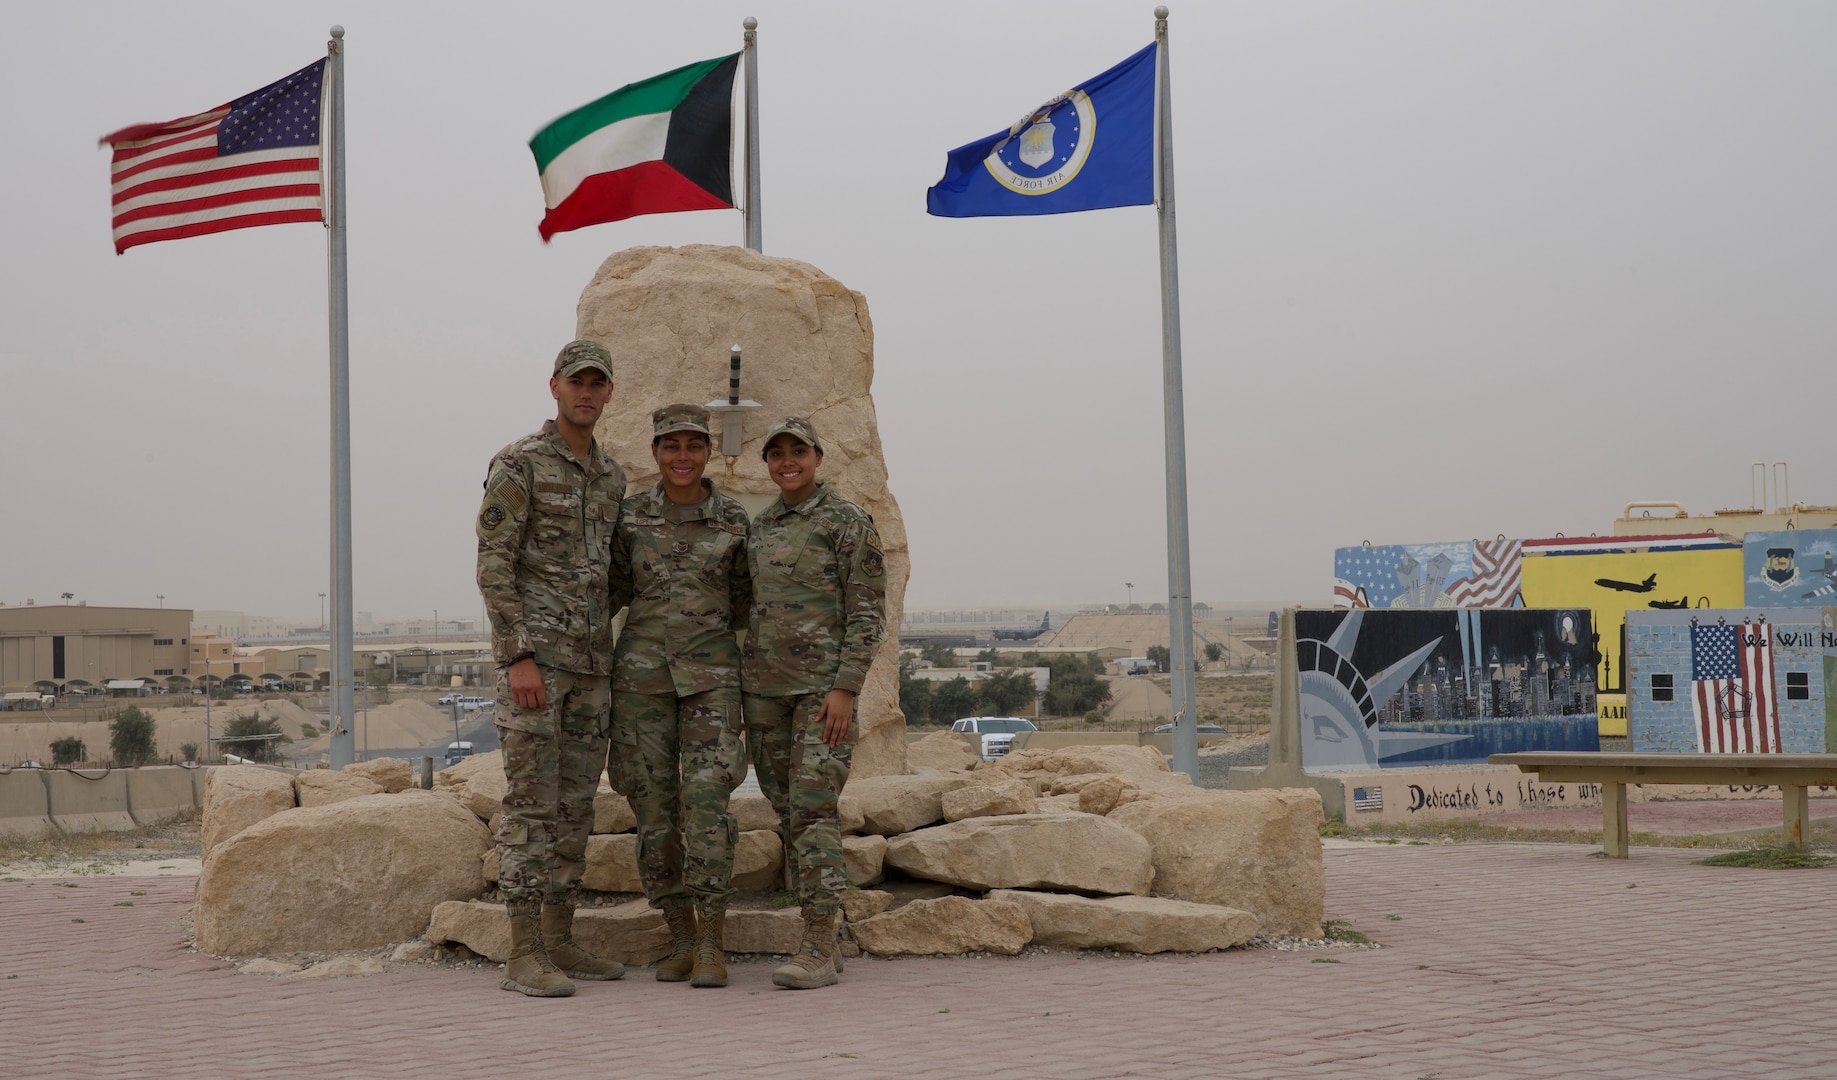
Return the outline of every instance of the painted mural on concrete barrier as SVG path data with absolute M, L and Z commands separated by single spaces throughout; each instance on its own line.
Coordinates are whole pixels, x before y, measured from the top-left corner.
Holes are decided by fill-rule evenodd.
M 1595 635 L 1587 651 L 1595 670 L 1600 735 L 1626 735 L 1624 619 L 1628 610 L 1656 610 L 1753 604 L 1755 585 L 1743 586 L 1743 546 L 1709 532 L 1676 536 L 1555 538 L 1348 547 L 1336 549 L 1333 600 L 1335 609 L 1441 609 L 1505 607 L 1588 608 Z M 1792 537 L 1804 593 L 1815 590 L 1812 577 L 1823 583 L 1824 552 L 1837 553 L 1837 530 L 1806 530 L 1787 534 L 1752 534 L 1757 537 Z M 1777 575 L 1784 559 L 1776 550 L 1773 560 Z M 1750 541 L 1750 560 L 1762 549 Z
M 1586 661 L 1592 632 L 1587 609 L 1301 610 L 1296 615 L 1301 761 L 1307 771 L 1484 762 L 1490 754 L 1528 750 L 1595 750 L 1599 748 L 1593 665 Z
M 1443 543 L 1349 547 L 1336 549 L 1333 606 L 1338 609 L 1368 608 L 1423 609 L 1519 606 L 1519 541 L 1501 538 L 1491 541 L 1459 541 Z
M 1611 537 L 1526 539 L 1521 567 L 1523 602 L 1534 607 L 1585 607 L 1592 613 L 1600 735 L 1626 736 L 1626 647 L 1623 627 L 1628 612 L 1742 606 L 1741 546 L 1711 533 L 1669 537 Z
M 1837 751 L 1837 612 L 1837 608 L 1776 607 L 1629 612 L 1626 622 L 1628 657 L 1627 699 L 1630 742 L 1635 751 L 1700 753 Z
M 1790 530 L 1748 533 L 1743 542 L 1743 581 L 1746 606 L 1751 607 L 1792 607 L 1819 608 L 1837 603 L 1837 529 Z

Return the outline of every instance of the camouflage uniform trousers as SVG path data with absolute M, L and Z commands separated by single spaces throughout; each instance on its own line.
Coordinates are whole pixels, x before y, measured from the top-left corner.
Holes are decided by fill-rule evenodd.
M 780 697 L 745 694 L 744 709 L 750 755 L 762 790 L 783 821 L 787 864 L 792 870 L 791 882 L 801 908 L 819 916 L 835 911 L 848 884 L 840 831 L 838 797 L 849 775 L 854 734 L 833 748 L 822 739 L 822 725 L 815 719 L 827 695 L 814 693 Z
M 622 785 L 637 818 L 640 875 L 651 906 L 666 910 L 694 905 L 708 911 L 723 910 L 734 892 L 732 877 L 737 828 L 728 800 L 743 776 L 744 753 L 739 687 L 723 687 L 679 697 L 673 694 L 651 695 L 621 691 L 613 693 L 613 731 Z
M 545 709 L 525 709 L 515 704 L 504 668 L 499 670 L 497 690 L 497 731 L 502 746 L 507 787 L 497 837 L 500 861 L 499 891 L 507 902 L 538 899 L 551 903 L 573 903 L 584 870 L 585 850 L 593 822 L 593 800 L 607 757 L 606 723 L 610 697 L 610 678 L 541 667 L 548 705 Z

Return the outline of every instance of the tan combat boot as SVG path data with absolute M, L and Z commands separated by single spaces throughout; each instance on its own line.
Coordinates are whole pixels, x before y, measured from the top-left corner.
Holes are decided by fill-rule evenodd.
M 540 901 L 531 900 L 512 904 L 508 907 L 511 930 L 511 948 L 505 967 L 505 976 L 501 982 L 501 988 L 537 997 L 570 997 L 575 991 L 575 987 L 560 970 L 555 967 L 545 951 L 538 927 Z
M 691 987 L 699 988 L 722 987 L 728 986 L 728 974 L 723 960 L 725 909 L 699 911 L 694 963 L 690 976 Z
M 688 980 L 695 962 L 697 923 L 693 907 L 684 906 L 665 910 L 664 915 L 673 937 L 671 955 L 658 964 L 655 977 L 659 981 L 675 982 Z
M 541 917 L 541 936 L 545 952 L 556 967 L 571 978 L 596 981 L 620 979 L 626 971 L 620 962 L 598 957 L 586 951 L 572 937 L 572 926 L 575 910 L 571 905 L 544 904 Z
M 841 916 L 840 910 L 821 915 L 805 912 L 805 933 L 799 951 L 790 961 L 773 972 L 773 983 L 778 986 L 793 989 L 809 989 L 836 984 L 842 964 L 837 939 L 838 927 Z

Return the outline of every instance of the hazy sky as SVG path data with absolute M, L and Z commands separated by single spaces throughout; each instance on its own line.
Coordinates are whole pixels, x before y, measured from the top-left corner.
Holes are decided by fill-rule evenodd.
M 923 203 L 949 149 L 989 133 L 1152 40 L 1152 3 L 601 2 L 589 4 L 41 4 L 12 6 L 0 48 L 0 601 L 155 603 L 316 618 L 327 571 L 328 397 L 323 229 L 291 224 L 111 252 L 105 132 L 204 110 L 310 63 L 334 21 L 347 26 L 356 609 L 385 613 L 474 612 L 472 520 L 488 455 L 554 413 L 544 378 L 596 264 L 627 245 L 739 242 L 737 211 L 653 216 L 538 240 L 542 198 L 526 139 L 548 120 L 630 81 L 738 49 L 743 15 L 761 19 L 765 251 L 810 261 L 868 297 L 877 335 L 876 399 L 894 489 L 911 533 L 910 607 L 1097 600 L 1165 595 L 1162 399 L 1154 211 L 1145 207 L 1026 219 L 930 219 Z M 1198 600 L 1326 600 L 1335 545 L 1607 531 L 1624 501 L 1675 497 L 1697 512 L 1748 503 L 1747 462 L 1790 459 L 1796 499 L 1837 503 L 1830 434 L 1837 389 L 1837 126 L 1837 6 L 1826 3 L 1176 3 L 1172 21 L 1194 592 Z

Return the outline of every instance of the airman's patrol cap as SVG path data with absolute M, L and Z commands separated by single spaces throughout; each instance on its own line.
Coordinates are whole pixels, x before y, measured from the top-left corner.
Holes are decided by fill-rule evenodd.
M 775 421 L 767 430 L 762 446 L 761 457 L 765 459 L 766 449 L 778 434 L 788 434 L 822 453 L 823 449 L 813 426 L 808 419 L 792 416 Z
M 588 368 L 599 368 L 609 380 L 613 379 L 611 355 L 605 347 L 591 340 L 575 340 L 564 346 L 557 355 L 553 371 L 555 377 L 566 378 Z
M 654 440 L 672 432 L 691 431 L 710 437 L 710 414 L 705 408 L 691 404 L 677 403 L 661 407 L 652 413 Z

